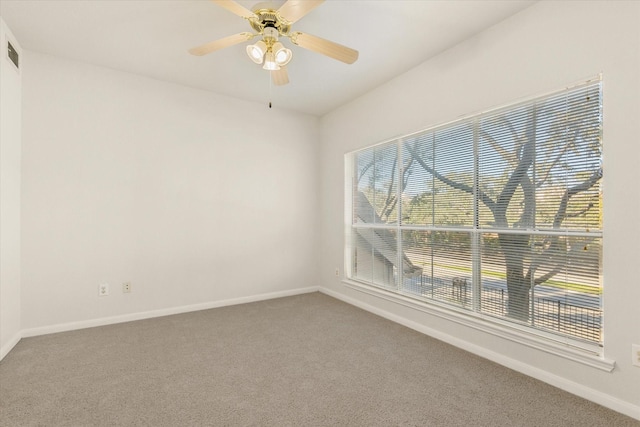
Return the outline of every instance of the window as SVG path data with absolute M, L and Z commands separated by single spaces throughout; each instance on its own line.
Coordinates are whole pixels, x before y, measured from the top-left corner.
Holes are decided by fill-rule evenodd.
M 348 280 L 410 298 L 422 305 L 433 305 L 560 342 L 584 348 L 596 348 L 602 345 L 602 149 L 601 80 L 597 79 L 562 91 L 423 131 L 346 155 L 348 183 L 346 267 Z

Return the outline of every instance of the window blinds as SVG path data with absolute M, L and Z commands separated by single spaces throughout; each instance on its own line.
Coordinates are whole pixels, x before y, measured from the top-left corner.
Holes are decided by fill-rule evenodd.
M 597 79 L 568 89 L 429 129 L 353 153 L 349 158 L 352 166 L 350 250 L 346 252 L 351 269 L 351 278 L 421 300 L 528 328 L 532 331 L 558 337 L 601 344 L 602 304 L 602 143 L 601 81 Z

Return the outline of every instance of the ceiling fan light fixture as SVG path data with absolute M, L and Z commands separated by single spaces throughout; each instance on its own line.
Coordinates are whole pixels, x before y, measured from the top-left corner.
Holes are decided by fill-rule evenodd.
M 262 64 L 264 56 L 267 51 L 267 47 L 264 41 L 261 40 L 252 45 L 248 45 L 246 49 L 247 54 L 251 60 L 257 64 Z
M 277 42 L 273 45 L 272 50 L 274 54 L 276 65 L 283 66 L 289 63 L 292 58 L 292 51 L 284 47 L 281 42 Z
M 286 65 L 292 60 L 292 51 L 284 46 L 277 40 L 281 37 L 287 37 L 293 44 L 305 49 L 321 54 L 348 64 L 355 62 L 358 58 L 358 51 L 328 40 L 298 31 L 291 31 L 291 25 L 299 20 L 325 0 L 284 0 L 274 1 L 279 6 L 274 6 L 273 1 L 260 3 L 256 5 L 250 10 L 241 5 L 237 0 L 210 0 L 215 4 L 242 18 L 248 20 L 253 32 L 243 32 L 225 37 L 188 50 L 193 55 L 200 56 L 214 52 L 218 50 L 246 42 L 257 36 L 260 40 L 254 44 L 246 46 L 246 53 L 253 62 L 272 72 L 270 74 L 274 83 L 279 86 L 289 83 Z
M 273 71 L 280 70 L 280 66 L 276 63 L 275 59 L 275 55 L 272 50 L 269 50 L 265 55 L 265 60 L 264 64 L 263 69 Z

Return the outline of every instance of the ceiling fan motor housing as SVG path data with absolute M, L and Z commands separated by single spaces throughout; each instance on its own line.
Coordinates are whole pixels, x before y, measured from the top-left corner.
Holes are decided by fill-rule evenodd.
M 265 34 L 267 37 L 265 30 L 269 28 L 273 28 L 277 31 L 278 35 L 287 35 L 291 28 L 291 24 L 278 14 L 276 10 L 270 9 L 257 9 L 252 11 L 255 13 L 256 17 L 249 18 L 250 25 L 254 30 L 260 34 Z

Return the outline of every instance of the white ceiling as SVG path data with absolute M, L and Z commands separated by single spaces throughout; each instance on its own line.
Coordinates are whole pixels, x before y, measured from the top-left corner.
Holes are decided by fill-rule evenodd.
M 250 61 L 246 55 L 244 43 L 201 57 L 189 55 L 187 49 L 229 35 L 251 30 L 248 22 L 209 1 L 118 0 L 69 1 L 65 0 L 0 0 L 0 14 L 11 29 L 23 49 L 30 50 L 142 75 L 248 100 L 267 103 L 272 100 L 275 108 L 284 108 L 320 116 L 406 71 L 440 52 L 530 6 L 535 1 L 523 0 L 444 0 L 383 1 L 329 0 L 292 25 L 292 29 L 328 39 L 360 51 L 358 62 L 348 65 L 291 44 L 287 38 L 283 43 L 293 50 L 294 57 L 288 68 L 290 84 L 278 87 L 270 85 L 269 73 Z M 258 0 L 239 0 L 240 4 L 250 10 Z

